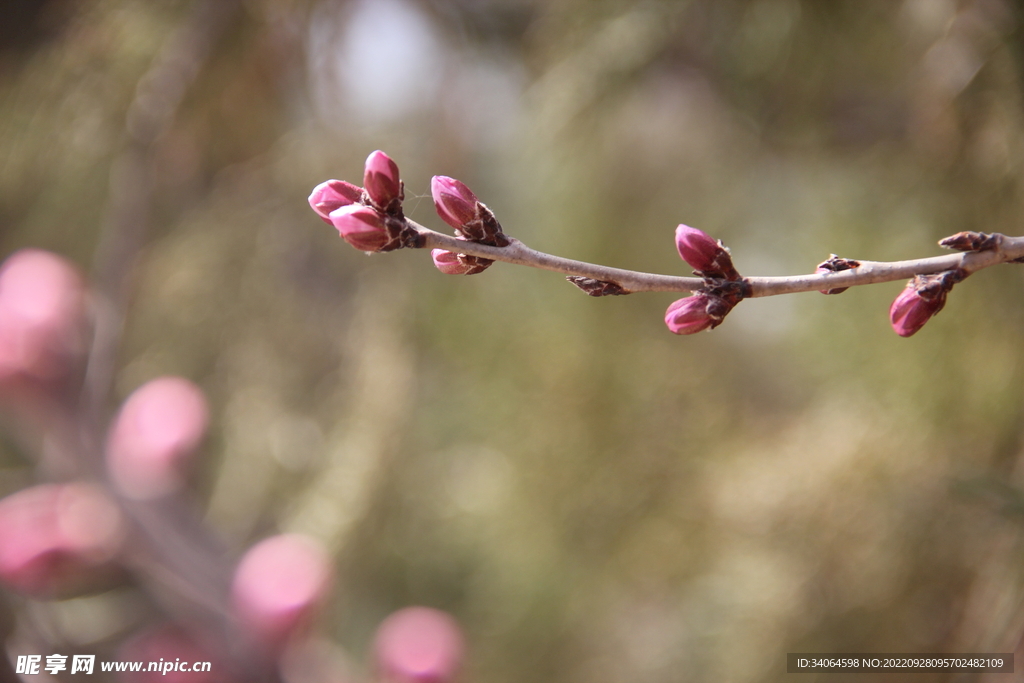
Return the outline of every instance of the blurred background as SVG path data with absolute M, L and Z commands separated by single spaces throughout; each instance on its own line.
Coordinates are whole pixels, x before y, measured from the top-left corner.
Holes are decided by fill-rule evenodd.
M 689 275 L 673 248 L 673 230 L 682 221 L 725 241 L 743 275 L 805 274 L 830 255 L 892 261 L 940 254 L 935 240 L 964 229 L 1018 234 L 1024 175 L 1021 6 L 1006 0 L 244 0 L 200 51 L 189 40 L 204 29 L 193 3 L 176 0 L 7 0 L 0 23 L 0 256 L 30 245 L 63 254 L 102 283 L 119 248 L 127 255 L 126 314 L 108 411 L 153 377 L 178 374 L 200 385 L 210 402 L 210 426 L 191 496 L 204 521 L 236 554 L 274 532 L 300 532 L 321 540 L 335 561 L 335 591 L 318 624 L 334 653 L 362 671 L 374 629 L 389 612 L 417 603 L 454 614 L 467 634 L 466 682 L 556 681 L 570 683 L 783 680 L 787 652 L 1011 652 L 1024 630 L 1024 462 L 1021 273 L 1011 266 L 984 270 L 956 288 L 943 312 L 911 340 L 893 334 L 886 313 L 902 283 L 856 288 L 839 297 L 803 294 L 745 302 L 713 333 L 675 338 L 661 321 L 671 293 L 590 299 L 555 274 L 500 264 L 471 279 L 441 275 L 422 251 L 363 256 L 312 213 L 305 199 L 315 184 L 332 177 L 361 184 L 363 159 L 383 148 L 402 168 L 409 217 L 446 233 L 429 200 L 432 174 L 463 179 L 496 213 L 507 233 L 544 252 L 636 270 Z M 59 649 L 107 653 L 151 619 L 130 581 L 105 592 L 64 600 L 31 600 L 3 593 L 0 624 L 10 634 L 31 624 Z M 0 495 L 12 493 L 39 479 L 36 455 L 11 438 L 0 445 Z M 194 74 L 185 80 L 147 78 L 168 47 Z M 900 675 L 899 680 L 955 680 L 941 674 Z

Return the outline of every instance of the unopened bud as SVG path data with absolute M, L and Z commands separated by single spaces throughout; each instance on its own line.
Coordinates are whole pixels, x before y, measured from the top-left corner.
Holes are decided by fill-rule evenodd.
M 712 329 L 720 324 L 732 306 L 720 297 L 700 292 L 674 302 L 666 309 L 665 322 L 671 332 L 681 335 L 693 334 L 708 329 Z
M 675 235 L 676 246 L 680 256 L 702 276 L 710 278 L 722 278 L 732 281 L 741 279 L 732 262 L 730 254 L 720 241 L 715 240 L 702 231 L 685 225 L 680 224 L 677 228 Z
M 279 647 L 308 624 L 313 614 L 328 594 L 331 582 L 331 564 L 326 552 L 313 539 L 294 534 L 285 534 L 268 538 L 252 547 L 242 558 L 233 578 L 232 593 L 234 607 L 240 621 L 258 641 L 269 646 Z
M 206 430 L 208 419 L 208 409 L 202 391 L 188 380 L 175 377 L 165 377 L 150 381 L 132 393 L 119 412 L 108 439 L 107 464 L 113 482 L 125 496 L 138 500 L 148 500 L 175 492 L 184 486 L 187 467 Z
M 461 181 L 445 176 L 433 176 L 431 183 L 432 196 L 438 215 L 464 238 L 476 242 L 493 246 L 504 247 L 510 243 L 508 238 L 503 234 L 501 226 L 491 210 L 479 200 L 473 192 Z
M 107 573 L 124 537 L 124 521 L 116 505 L 96 486 L 84 484 L 37 485 L 20 491 L 0 500 L 0 580 L 16 590 L 42 597 L 63 594 L 89 585 L 91 581 Z
M 339 208 L 359 202 L 363 193 L 363 189 L 350 183 L 339 180 L 328 180 L 315 187 L 308 199 L 311 208 L 327 223 L 331 223 L 329 214 Z
M 431 191 L 436 210 L 440 218 L 457 230 L 461 230 L 463 226 L 477 219 L 477 207 L 479 201 L 475 194 L 463 183 L 459 180 L 444 176 L 434 176 L 431 181 Z
M 367 252 L 374 252 L 379 251 L 391 241 L 383 219 L 377 211 L 369 207 L 354 204 L 340 208 L 329 214 L 330 221 L 348 243 L 359 250 Z
M 66 374 L 70 368 L 71 360 L 84 352 L 84 325 L 85 317 L 84 288 L 76 269 L 64 259 L 52 253 L 37 249 L 24 249 L 13 254 L 0 267 L 0 381 L 15 376 L 38 380 L 53 380 Z
M 441 249 L 432 249 L 431 256 L 435 267 L 443 273 L 453 275 L 469 275 L 481 273 L 494 262 L 490 259 L 482 258 L 470 255 L 451 252 Z
M 464 654 L 464 640 L 460 627 L 453 617 L 439 610 L 423 607 L 410 607 L 391 614 L 378 628 L 374 643 L 374 654 L 382 683 L 449 683 L 456 680 Z
M 970 231 L 962 231 L 939 241 L 939 245 L 952 250 L 967 252 L 972 252 L 989 250 L 997 247 L 1002 236 L 998 234 L 990 234 L 982 232 Z
M 378 150 L 370 154 L 365 163 L 364 186 L 372 202 L 381 210 L 387 212 L 391 209 L 392 202 L 402 199 L 402 187 L 398 168 L 395 162 L 382 151 Z
M 941 311 L 945 304 L 948 293 L 956 283 L 962 281 L 967 275 L 964 270 L 956 269 L 936 274 L 915 276 L 893 302 L 890 308 L 890 321 L 895 332 L 902 337 L 909 337 L 921 329 L 929 319 Z

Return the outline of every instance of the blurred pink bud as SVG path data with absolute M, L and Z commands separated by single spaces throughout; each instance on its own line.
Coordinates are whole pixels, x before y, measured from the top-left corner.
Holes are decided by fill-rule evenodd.
M 440 218 L 454 228 L 459 229 L 478 218 L 478 205 L 479 201 L 475 194 L 461 181 L 445 176 L 434 176 L 431 181 L 431 191 L 436 210 Z
M 907 337 L 911 336 L 921 329 L 929 319 L 940 311 L 944 306 L 946 297 L 944 292 L 938 297 L 929 300 L 921 296 L 915 285 L 916 279 L 909 282 L 905 288 L 894 301 L 890 308 L 890 318 L 893 329 L 900 337 Z
M 304 536 L 293 534 L 284 534 L 265 539 L 248 550 L 242 558 L 235 572 L 232 588 L 233 604 L 240 621 L 257 640 L 266 645 L 276 647 L 284 645 L 289 637 L 303 630 L 329 592 L 332 570 L 329 557 L 318 543 Z
M 66 374 L 74 357 L 84 352 L 84 333 L 85 309 L 83 285 L 75 267 L 57 255 L 39 249 L 24 249 L 13 254 L 0 267 L 0 380 L 17 375 L 39 380 L 53 380 Z
M 138 500 L 147 500 L 170 494 L 182 488 L 185 482 L 187 465 L 204 435 L 208 422 L 208 409 L 204 395 L 196 385 L 182 378 L 164 377 L 149 381 L 129 396 L 116 418 L 107 442 L 107 467 L 113 481 L 125 496 Z
M 390 240 L 382 217 L 375 209 L 361 205 L 350 205 L 335 210 L 329 215 L 330 221 L 348 243 L 359 250 L 367 252 L 373 252 L 381 250 Z
M 338 208 L 359 202 L 363 192 L 362 188 L 341 180 L 328 180 L 315 187 L 308 200 L 311 207 L 321 218 L 325 223 L 332 223 L 328 215 Z
M 443 273 L 454 275 L 469 275 L 483 272 L 493 261 L 472 256 L 450 252 L 442 249 L 432 249 L 431 256 L 435 267 Z
M 366 161 L 364 175 L 364 186 L 371 200 L 382 210 L 387 210 L 390 203 L 396 199 L 400 199 L 402 191 L 398 166 L 384 152 L 377 150 L 370 154 Z
M 739 280 L 740 276 L 733 266 L 730 254 L 721 243 L 700 230 L 681 224 L 677 228 L 675 235 L 675 240 L 678 251 L 683 260 L 703 275 L 707 277 L 723 277 L 730 280 Z
M 116 505 L 96 486 L 78 483 L 62 485 L 40 485 L 25 489 L 0 500 L 0 580 L 19 591 L 38 596 L 52 596 L 81 588 L 107 572 L 124 536 L 123 518 Z
M 145 662 L 141 671 L 121 673 L 118 678 L 127 683 L 224 683 L 230 680 L 222 663 L 217 661 L 216 656 L 187 634 L 182 628 L 171 625 L 163 625 L 134 637 L 120 647 L 117 655 L 120 660 Z M 156 670 L 148 670 L 150 661 L 158 663 Z M 198 664 L 196 671 L 191 669 Z M 206 662 L 210 665 L 207 671 Z
M 665 322 L 669 329 L 675 334 L 684 335 L 693 334 L 716 326 L 721 323 L 727 313 L 731 310 L 732 306 L 719 297 L 703 293 L 699 293 L 673 302 L 666 311 Z
M 410 607 L 398 611 L 387 617 L 377 630 L 374 643 L 374 653 L 381 680 L 385 683 L 448 683 L 455 680 L 462 662 L 465 648 L 463 635 L 457 621 L 445 612 L 425 607 Z

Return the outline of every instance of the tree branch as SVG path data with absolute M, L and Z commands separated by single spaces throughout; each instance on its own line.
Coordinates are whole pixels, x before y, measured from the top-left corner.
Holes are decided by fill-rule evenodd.
M 993 247 L 988 250 L 893 262 L 861 261 L 858 267 L 846 271 L 789 276 L 744 278 L 750 285 L 749 298 L 834 289 L 908 279 L 916 275 L 932 274 L 959 268 L 969 274 L 988 267 L 1024 258 L 1024 237 L 996 236 Z M 563 258 L 532 249 L 514 238 L 507 247 L 496 247 L 463 240 L 433 231 L 407 218 L 407 223 L 423 236 L 423 248 L 436 248 L 521 265 L 618 284 L 628 293 L 643 292 L 690 292 L 700 290 L 705 284 L 702 278 L 663 275 L 620 269 Z

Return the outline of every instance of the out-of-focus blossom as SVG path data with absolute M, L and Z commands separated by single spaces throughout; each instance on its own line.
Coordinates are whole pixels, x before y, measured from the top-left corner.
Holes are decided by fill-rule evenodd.
M 222 662 L 216 660 L 215 656 L 196 639 L 187 634 L 183 628 L 166 624 L 145 632 L 123 644 L 118 650 L 118 659 L 125 661 L 144 661 L 143 669 L 138 672 L 122 672 L 118 677 L 126 683 L 220 683 L 227 683 L 232 680 Z M 148 672 L 149 662 L 158 662 L 158 670 Z
M 24 249 L 10 256 L 0 267 L 0 381 L 21 377 L 36 380 L 53 380 L 65 375 L 72 366 L 73 359 L 84 352 L 84 333 L 85 309 L 83 284 L 74 266 L 57 255 L 39 249 Z
M 307 537 L 294 534 L 284 534 L 265 539 L 248 550 L 241 560 L 235 572 L 232 587 L 233 604 L 240 622 L 259 642 L 272 647 L 280 647 L 293 635 L 302 631 L 330 590 L 332 569 L 329 557 L 319 544 Z
M 463 183 L 459 180 L 444 176 L 434 176 L 431 181 L 431 191 L 436 210 L 440 218 L 454 228 L 460 230 L 469 223 L 478 218 L 478 207 L 479 201 L 475 194 Z
M 331 179 L 324 182 L 315 187 L 308 199 L 310 206 L 321 218 L 325 222 L 331 224 L 329 214 L 338 208 L 359 202 L 362 196 L 363 189 L 345 181 Z
M 361 251 L 374 252 L 381 250 L 390 240 L 384 221 L 380 214 L 372 208 L 360 205 L 348 205 L 340 208 L 329 214 L 330 221 L 348 243 Z
M 731 309 L 730 305 L 721 298 L 704 293 L 699 293 L 673 302 L 666 311 L 665 322 L 669 329 L 675 334 L 684 335 L 693 334 L 717 326 Z
M 399 171 L 396 163 L 382 151 L 378 150 L 370 154 L 365 162 L 364 179 L 364 186 L 370 198 L 379 209 L 387 211 L 393 201 L 400 198 L 402 192 Z
M 443 273 L 454 275 L 469 275 L 483 272 L 493 261 L 468 255 L 454 253 L 441 249 L 432 249 L 431 254 L 432 260 L 436 268 Z
M 85 587 L 111 570 L 113 558 L 121 546 L 125 529 L 123 519 L 117 507 L 98 487 L 89 484 L 39 485 L 20 491 L 0 500 L 0 580 L 16 590 L 38 596 L 62 595 Z
M 439 610 L 423 607 L 410 607 L 391 614 L 378 628 L 374 642 L 374 655 L 380 678 L 384 683 L 448 683 L 455 680 L 460 668 L 464 654 L 464 640 L 460 627 L 453 617 Z
M 681 224 L 676 228 L 675 239 L 677 249 L 682 259 L 705 277 L 716 278 L 724 278 L 730 280 L 739 280 L 740 276 L 734 267 L 729 253 L 721 243 L 700 230 Z
M 184 486 L 188 463 L 204 435 L 208 421 L 208 408 L 202 391 L 186 379 L 174 377 L 164 377 L 150 381 L 131 394 L 117 416 L 108 438 L 106 458 L 108 470 L 114 483 L 125 496 L 139 500 L 148 500 L 175 492 Z

